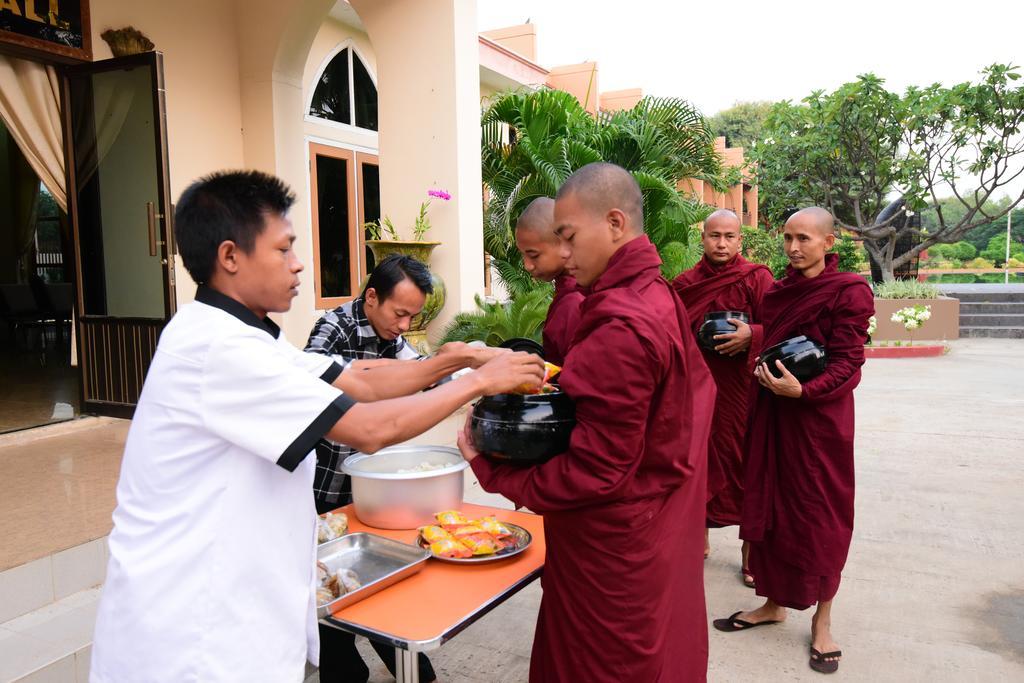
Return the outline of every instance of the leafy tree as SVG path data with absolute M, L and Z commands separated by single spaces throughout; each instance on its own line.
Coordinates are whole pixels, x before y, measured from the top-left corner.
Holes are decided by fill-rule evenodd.
M 727 145 L 731 147 L 740 147 L 749 148 L 756 142 L 763 139 L 762 131 L 765 120 L 772 109 L 773 103 L 765 101 L 737 102 L 731 107 L 721 111 L 709 118 L 708 123 L 715 136 L 725 136 Z
M 985 250 L 981 251 L 979 255 L 983 258 L 992 261 L 998 266 L 1002 266 L 1006 259 L 1006 251 L 1007 241 L 1005 232 L 994 236 L 990 239 Z M 1024 260 L 1024 244 L 1015 241 L 1011 241 L 1010 246 L 1010 256 L 1019 260 Z
M 501 280 L 513 299 L 535 288 L 535 284 L 524 269 L 514 243 L 514 225 L 521 212 L 535 197 L 553 197 L 568 175 L 587 163 L 602 161 L 614 162 L 631 172 L 643 191 L 645 230 L 663 258 L 663 273 L 670 278 L 699 259 L 699 238 L 694 227 L 708 215 L 709 209 L 684 197 L 676 188 L 679 178 L 698 178 L 724 190 L 729 179 L 714 148 L 713 137 L 702 114 L 686 101 L 673 98 L 644 98 L 633 109 L 590 116 L 570 93 L 544 89 L 532 92 L 514 92 L 499 96 L 483 111 L 482 178 L 489 191 L 485 209 L 484 242 Z
M 764 139 L 754 147 L 762 217 L 770 225 L 777 224 L 789 208 L 819 203 L 832 211 L 839 225 L 863 245 L 889 282 L 894 270 L 936 243 L 957 243 L 974 229 L 1001 218 L 1024 199 L 1024 188 L 1004 202 L 995 201 L 1024 170 L 1024 88 L 1014 85 L 1020 76 L 1015 67 L 997 64 L 984 69 L 979 82 L 908 88 L 902 96 L 885 89 L 882 79 L 868 73 L 830 93 L 817 90 L 799 104 L 784 102 L 774 106 L 764 125 Z M 905 219 L 930 207 L 934 212 L 934 224 L 919 228 Z M 898 239 L 911 232 L 921 239 L 900 254 L 895 251 Z M 952 194 L 954 203 L 940 201 L 939 194 Z

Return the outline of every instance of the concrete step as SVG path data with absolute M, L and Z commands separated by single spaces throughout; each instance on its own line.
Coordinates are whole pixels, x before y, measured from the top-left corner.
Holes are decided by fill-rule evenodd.
M 968 327 L 983 327 L 987 326 L 1000 327 L 1024 327 L 1024 313 L 988 314 L 984 314 L 964 313 L 962 310 L 959 319 L 959 324 L 961 328 Z
M 39 609 L 0 624 L 0 680 L 21 683 L 41 683 L 48 682 L 87 683 L 91 656 L 91 646 L 97 607 L 101 589 L 95 588 L 73 594 Z
M 1024 302 L 1000 302 L 996 303 L 986 302 L 971 302 L 961 301 L 960 308 L 961 317 L 966 314 L 972 315 L 977 314 L 1024 314 Z
M 959 299 L 962 303 L 967 302 L 980 302 L 995 303 L 999 302 L 1010 303 L 1024 303 L 1024 293 L 1018 292 L 993 291 L 989 292 L 959 292 L 946 290 L 944 295 Z
M 975 326 L 971 327 L 960 327 L 960 338 L 991 338 L 1014 339 L 1024 339 L 1024 327 L 981 326 Z

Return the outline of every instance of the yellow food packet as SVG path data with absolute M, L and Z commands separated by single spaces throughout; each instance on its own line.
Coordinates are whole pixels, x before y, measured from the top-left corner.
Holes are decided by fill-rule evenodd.
M 527 394 L 537 394 L 542 393 L 544 386 L 561 372 L 562 368 L 552 363 L 545 361 L 544 365 L 545 369 L 543 379 L 539 387 L 532 387 L 526 384 L 520 385 L 514 390 L 514 393 Z

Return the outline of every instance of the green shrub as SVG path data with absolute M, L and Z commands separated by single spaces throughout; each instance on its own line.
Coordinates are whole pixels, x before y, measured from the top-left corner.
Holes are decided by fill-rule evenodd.
M 978 252 L 976 247 L 969 242 L 964 241 L 960 241 L 949 246 L 950 250 L 949 256 L 960 261 L 968 261 L 976 257 Z
M 1007 267 L 1012 268 L 1024 268 L 1024 261 L 1016 258 L 1012 257 L 1006 263 Z
M 783 240 L 780 234 L 766 230 L 744 226 L 742 230 L 744 256 L 752 262 L 763 264 L 769 267 L 776 278 L 783 277 L 789 262 L 783 251 Z
M 991 269 L 995 267 L 995 261 L 981 257 L 977 257 L 963 264 L 964 268 L 975 269 Z
M 874 285 L 875 297 L 881 299 L 933 299 L 939 297 L 939 290 L 934 284 L 912 280 L 897 280 L 890 282 L 885 282 Z
M 543 326 L 554 291 L 550 286 L 544 285 L 518 296 L 509 303 L 489 303 L 476 296 L 477 311 L 458 313 L 445 330 L 440 345 L 452 341 L 484 341 L 490 346 L 497 346 L 508 339 L 520 337 L 527 338 L 540 342 Z

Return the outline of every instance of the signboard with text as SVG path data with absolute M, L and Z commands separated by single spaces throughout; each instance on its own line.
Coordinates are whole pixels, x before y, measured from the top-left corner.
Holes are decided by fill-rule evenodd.
M 59 61 L 83 60 L 88 62 L 92 59 L 89 17 L 89 0 L 0 0 L 0 47 L 21 55 L 55 59 Z

